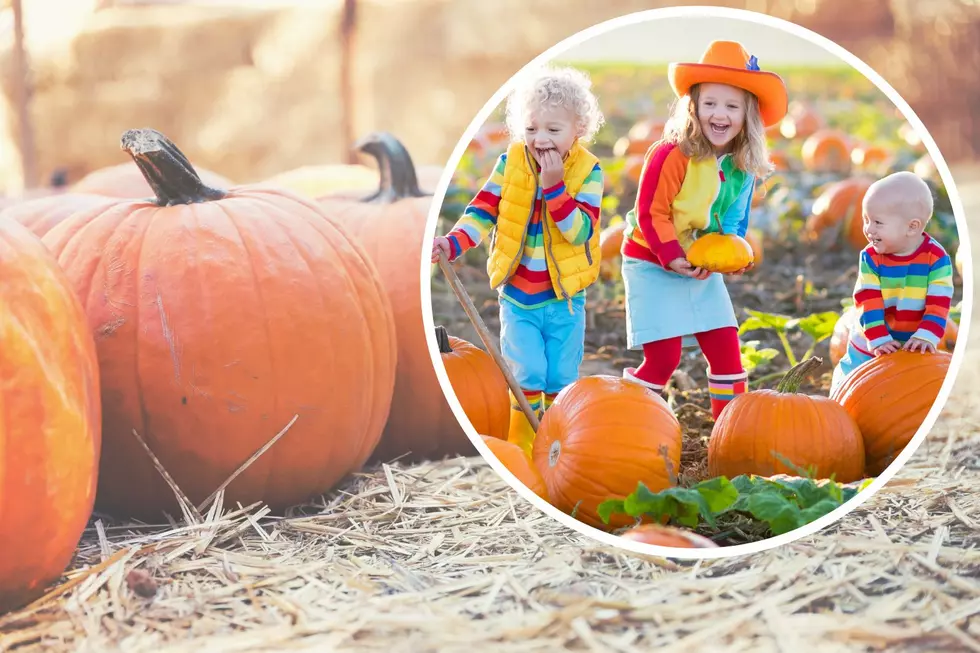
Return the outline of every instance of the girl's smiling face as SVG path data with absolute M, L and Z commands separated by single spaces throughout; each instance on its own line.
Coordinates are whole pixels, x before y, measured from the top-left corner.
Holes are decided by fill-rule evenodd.
M 562 160 L 574 144 L 577 136 L 575 116 L 571 110 L 557 106 L 547 107 L 533 107 L 528 109 L 526 116 L 524 139 L 527 146 L 536 162 L 540 163 L 542 153 L 548 150 L 555 150 Z
M 733 141 L 743 127 L 746 109 L 745 92 L 741 89 L 729 85 L 714 83 L 705 83 L 701 85 L 697 107 L 697 114 L 702 132 L 718 153 L 729 152 Z

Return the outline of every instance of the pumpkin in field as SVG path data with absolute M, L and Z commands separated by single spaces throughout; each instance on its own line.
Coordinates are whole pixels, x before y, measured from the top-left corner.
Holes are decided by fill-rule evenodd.
M 866 473 L 870 476 L 878 476 L 909 443 L 935 402 L 948 371 L 952 355 L 942 351 L 927 354 L 900 350 L 873 359 L 859 366 L 831 393 L 830 398 L 842 405 L 856 422 L 863 436 L 866 455 Z
M 709 475 L 732 478 L 745 474 L 764 476 L 798 473 L 792 466 L 812 471 L 814 478 L 830 478 L 847 483 L 863 478 L 865 458 L 864 442 L 857 423 L 839 404 L 825 396 L 799 393 L 799 386 L 810 371 L 822 363 L 820 358 L 811 358 L 790 369 L 775 389 L 761 389 L 737 395 L 725 408 L 714 425 L 709 441 L 707 458 Z
M 617 140 L 613 148 L 613 155 L 618 158 L 634 155 L 644 156 L 650 147 L 663 137 L 666 122 L 658 119 L 638 121 L 631 127 L 627 135 Z
M 753 253 L 753 269 L 758 268 L 762 263 L 764 259 L 764 250 L 762 233 L 757 229 L 749 228 L 746 233 L 745 239 Z
M 139 167 L 132 162 L 100 168 L 89 173 L 70 187 L 70 192 L 100 195 L 108 197 L 132 199 L 146 199 L 154 197 L 155 192 Z M 202 168 L 196 168 L 195 171 L 206 186 L 218 188 L 228 188 L 234 184 L 223 176 Z
M 604 279 L 613 280 L 620 276 L 621 256 L 621 250 L 626 222 L 621 220 L 604 228 L 600 233 L 600 250 L 601 254 L 600 267 L 600 273 Z
M 835 182 L 826 187 L 814 202 L 805 226 L 806 234 L 809 239 L 829 243 L 843 243 L 855 250 L 862 250 L 868 243 L 863 232 L 863 199 L 873 180 L 871 177 L 857 176 Z
M 729 273 L 738 271 L 752 264 L 754 260 L 754 254 L 751 246 L 747 240 L 735 234 L 708 233 L 700 236 L 693 242 L 687 252 L 687 259 L 693 266 L 720 273 Z
M 884 148 L 880 146 L 870 145 L 860 145 L 851 150 L 851 161 L 854 166 L 862 169 L 871 170 L 888 164 L 891 160 L 891 154 Z
M 153 129 L 130 130 L 122 136 L 122 147 L 154 183 L 157 200 L 123 201 L 75 214 L 52 229 L 42 240 L 58 259 L 82 300 L 97 344 L 101 374 L 104 443 L 97 506 L 111 514 L 156 519 L 163 510 L 179 514 L 175 498 L 132 433 L 136 430 L 186 495 L 197 505 L 296 417 L 289 430 L 226 488 L 226 503 L 264 501 L 275 511 L 323 492 L 364 463 L 378 441 L 389 410 L 397 351 L 391 311 L 376 271 L 359 246 L 313 202 L 272 187 L 244 185 L 228 190 L 207 187 L 174 144 Z
M 119 199 L 97 195 L 78 193 L 66 193 L 41 197 L 24 201 L 4 209 L 0 212 L 0 216 L 12 219 L 27 227 L 36 237 L 41 238 L 52 228 L 73 214 L 77 212 L 100 206 L 104 206 Z
M 360 164 L 329 164 L 304 166 L 274 176 L 268 179 L 266 183 L 282 187 L 312 199 L 317 199 L 327 196 L 342 198 L 359 199 L 369 195 L 378 188 L 380 181 L 379 170 Z M 421 185 L 427 188 L 433 188 L 438 184 L 444 169 L 437 166 L 426 166 L 417 169 Z
M 821 129 L 807 137 L 802 146 L 801 153 L 801 159 L 805 169 L 812 172 L 847 173 L 851 167 L 851 147 L 848 136 L 841 131 L 828 129 Z
M 506 440 L 509 426 L 510 406 L 507 381 L 491 355 L 466 340 L 450 336 L 444 327 L 440 326 L 436 328 L 436 337 L 442 361 L 452 386 L 453 391 L 474 428 L 479 433 Z M 459 425 L 454 417 L 452 428 Z
M 70 563 L 93 508 L 101 446 L 101 416 L 99 398 L 99 372 L 94 340 L 76 295 L 53 256 L 31 232 L 17 222 L 0 217 L 0 377 L 0 588 L 0 613 L 20 608 L 42 595 L 49 585 L 58 580 Z
M 634 524 L 634 519 L 624 515 L 614 515 L 607 526 L 597 514 L 597 506 L 608 499 L 621 499 L 633 492 L 641 480 L 653 493 L 674 486 L 679 469 L 682 438 L 680 424 L 665 401 L 656 393 L 634 382 L 612 376 L 598 375 L 580 378 L 561 391 L 543 417 L 533 444 L 532 459 L 543 477 L 552 505 L 586 523 L 599 529 L 614 529 Z
M 835 323 L 829 343 L 829 356 L 831 365 L 836 366 L 846 353 L 848 340 L 857 315 L 853 305 L 844 310 Z
M 806 139 L 825 125 L 821 116 L 809 105 L 803 102 L 794 100 L 789 103 L 786 114 L 780 124 L 780 134 L 787 139 Z
M 657 546 L 679 548 L 718 548 L 717 544 L 711 540 L 686 529 L 651 523 L 646 523 L 635 526 L 623 532 L 619 536 L 624 539 Z
M 484 442 L 496 458 L 522 483 L 540 497 L 547 501 L 549 500 L 546 487 L 540 473 L 521 447 L 504 439 L 486 435 L 481 435 Z
M 397 336 L 398 358 L 396 382 L 388 424 L 374 454 L 373 459 L 388 460 L 398 457 L 403 461 L 440 458 L 447 455 L 472 454 L 474 448 L 458 423 L 443 393 L 430 356 L 422 315 L 421 280 L 423 240 L 432 197 L 419 189 L 411 157 L 402 144 L 389 133 L 375 133 L 363 138 L 358 148 L 377 159 L 381 183 L 376 193 L 363 199 L 321 197 L 319 203 L 330 216 L 342 222 L 347 231 L 360 243 L 379 271 L 393 310 Z

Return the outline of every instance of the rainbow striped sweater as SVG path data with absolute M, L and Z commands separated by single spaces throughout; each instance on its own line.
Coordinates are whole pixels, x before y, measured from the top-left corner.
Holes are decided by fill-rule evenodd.
M 673 142 L 661 141 L 650 147 L 645 157 L 636 203 L 625 217 L 624 241 L 621 250 L 624 256 L 645 260 L 666 267 L 672 260 L 686 256 L 686 251 L 700 233 L 721 232 L 744 236 L 747 230 L 755 177 L 737 167 L 730 153 L 718 158 L 691 159 Z
M 952 268 L 950 257 L 941 245 L 929 234 L 924 234 L 923 243 L 911 254 L 903 256 L 876 253 L 871 244 L 860 253 L 858 276 L 853 295 L 859 328 L 851 330 L 851 343 L 861 352 L 870 355 L 872 350 L 894 340 L 903 343 L 914 337 L 938 346 L 944 335 L 953 293 Z
M 539 188 L 533 213 L 530 218 L 522 256 L 514 275 L 500 290 L 501 297 L 522 308 L 531 308 L 559 300 L 550 281 L 543 241 L 542 204 L 570 244 L 576 245 L 585 244 L 599 224 L 601 200 L 604 182 L 601 167 L 597 162 L 574 198 L 570 196 L 563 181 L 548 189 Z M 465 209 L 461 217 L 447 235 L 451 246 L 450 261 L 481 243 L 496 223 L 507 154 L 499 157 L 491 174 L 478 193 Z

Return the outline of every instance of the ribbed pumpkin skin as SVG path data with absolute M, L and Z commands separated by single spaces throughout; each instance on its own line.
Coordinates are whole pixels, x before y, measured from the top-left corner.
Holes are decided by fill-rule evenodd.
M 371 459 L 385 461 L 397 458 L 402 462 L 441 458 L 448 455 L 474 455 L 474 448 L 455 418 L 436 375 L 429 349 L 422 316 L 420 276 L 425 229 L 432 198 L 419 190 L 410 157 L 398 141 L 387 134 L 373 134 L 365 138 L 364 150 L 377 157 L 381 166 L 390 166 L 391 177 L 382 176 L 384 186 L 374 202 L 327 196 L 318 199 L 327 214 L 341 222 L 364 249 L 378 270 L 393 310 L 397 336 L 398 358 L 395 387 L 388 424 Z
M 658 546 L 680 548 L 718 548 L 717 544 L 708 538 L 680 528 L 650 523 L 652 524 L 641 524 L 621 533 L 620 538 Z
M 935 402 L 948 371 L 952 355 L 941 351 L 931 354 L 900 351 L 878 357 L 859 366 L 829 397 L 840 404 L 857 422 L 863 437 L 866 455 L 866 475 L 876 476 L 883 472 L 912 439 Z
M 539 471 L 530 459 L 518 445 L 496 437 L 480 434 L 483 440 L 497 459 L 526 486 L 544 500 L 549 501 L 547 489 Z
M 0 389 L 0 613 L 21 607 L 40 596 L 67 569 L 92 511 L 96 491 L 101 442 L 101 409 L 99 399 L 99 375 L 95 346 L 80 305 L 68 281 L 52 255 L 27 228 L 11 220 L 0 217 Z
M 510 414 L 510 404 L 507 382 L 491 356 L 486 352 L 467 341 L 448 335 L 448 342 L 451 352 L 442 354 L 441 359 L 451 383 L 453 391 L 474 428 L 479 433 L 506 440 L 508 433 Z
M 375 447 L 387 418 L 393 384 L 396 353 L 391 311 L 377 274 L 360 247 L 313 203 L 289 192 L 257 186 L 240 186 L 227 191 L 221 199 L 161 207 L 152 202 L 127 201 L 70 217 L 42 239 L 66 271 L 82 301 L 97 344 L 102 380 L 104 450 L 97 507 L 114 515 L 159 519 L 162 510 L 180 515 L 173 494 L 131 432 L 136 429 L 191 501 L 198 505 L 255 452 L 299 415 L 289 431 L 226 489 L 225 506 L 262 500 L 276 511 L 323 492 L 362 465 Z
M 51 229 L 74 213 L 109 204 L 117 199 L 98 195 L 75 193 L 66 193 L 57 195 L 46 196 L 21 202 L 7 208 L 0 212 L 0 216 L 12 219 L 27 227 L 37 238 L 42 238 Z
M 154 193 L 138 167 L 133 161 L 101 168 L 89 173 L 70 187 L 70 192 L 75 193 L 93 194 L 124 199 L 145 199 L 154 197 Z M 233 185 L 233 182 L 221 175 L 202 168 L 195 168 L 198 175 L 206 185 L 217 188 L 227 188 Z
M 829 478 L 833 473 L 835 480 L 847 483 L 863 478 L 865 456 L 863 440 L 857 424 L 840 405 L 826 397 L 762 389 L 739 395 L 730 402 L 714 425 L 708 447 L 708 472 L 711 477 L 725 476 L 730 479 L 743 474 L 766 476 L 777 474 L 798 474 L 796 470 L 786 466 L 777 455 L 804 469 L 815 467 L 815 478 Z
M 598 505 L 607 499 L 622 498 L 636 490 L 638 482 L 642 481 L 653 493 L 674 486 L 679 469 L 682 440 L 681 426 L 663 399 L 653 392 L 637 384 L 612 376 L 599 375 L 581 378 L 563 390 L 543 417 L 533 447 L 532 460 L 542 475 L 552 504 L 569 515 L 578 504 L 576 518 L 594 527 L 607 530 L 634 524 L 634 518 L 616 514 L 607 526 L 596 513 Z

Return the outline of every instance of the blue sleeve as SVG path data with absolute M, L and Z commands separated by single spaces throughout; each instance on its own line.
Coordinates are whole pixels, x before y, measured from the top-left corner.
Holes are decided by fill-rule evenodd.
M 738 196 L 723 216 L 721 222 L 721 233 L 734 234 L 744 237 L 748 228 L 752 197 L 754 193 L 756 178 L 752 175 L 746 175 Z

